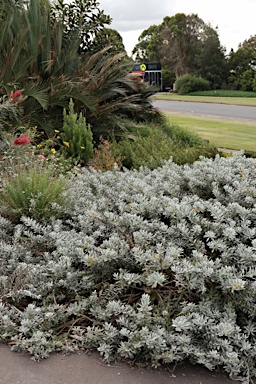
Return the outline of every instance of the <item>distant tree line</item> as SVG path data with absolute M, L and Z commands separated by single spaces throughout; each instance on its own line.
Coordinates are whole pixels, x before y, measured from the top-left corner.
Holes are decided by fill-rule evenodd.
M 133 49 L 132 54 L 136 61 L 158 61 L 162 63 L 163 71 L 163 76 L 165 84 L 171 84 L 179 77 L 185 74 L 189 74 L 202 77 L 204 79 L 208 80 L 212 89 L 229 89 L 249 91 L 256 91 L 256 35 L 241 43 L 236 52 L 232 49 L 230 53 L 226 55 L 226 50 L 220 43 L 218 32 L 218 28 L 214 29 L 211 25 L 206 23 L 196 14 L 185 15 L 184 13 L 179 13 L 171 17 L 165 17 L 160 25 L 153 25 L 143 31 L 139 37 L 139 41 Z

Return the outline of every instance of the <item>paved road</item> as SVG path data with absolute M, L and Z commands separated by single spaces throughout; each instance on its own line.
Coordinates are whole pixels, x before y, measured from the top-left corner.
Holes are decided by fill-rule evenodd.
M 188 115 L 199 116 L 214 118 L 227 119 L 237 121 L 244 121 L 254 123 L 256 124 L 256 107 L 245 106 L 227 105 L 225 104 L 209 103 L 189 102 L 179 101 L 155 100 L 153 103 L 154 106 L 165 112 Z

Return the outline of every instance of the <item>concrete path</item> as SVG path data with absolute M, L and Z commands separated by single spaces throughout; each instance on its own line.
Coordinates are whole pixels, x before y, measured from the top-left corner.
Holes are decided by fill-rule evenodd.
M 211 372 L 204 368 L 198 365 L 194 366 L 188 363 L 183 364 L 177 367 L 174 373 L 170 372 L 164 368 L 155 370 L 136 367 L 131 367 L 124 363 L 107 365 L 101 358 L 97 352 L 84 353 L 83 351 L 66 356 L 61 354 L 53 354 L 47 359 L 35 363 L 28 354 L 20 354 L 16 352 L 12 352 L 10 348 L 0 343 L 0 384 L 226 384 L 239 383 L 228 378 L 227 374 L 220 372 Z

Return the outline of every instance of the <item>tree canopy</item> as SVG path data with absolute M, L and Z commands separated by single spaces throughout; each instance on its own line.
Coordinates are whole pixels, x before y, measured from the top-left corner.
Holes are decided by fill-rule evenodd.
M 63 24 L 63 32 L 65 39 L 70 39 L 74 33 L 78 31 L 78 34 L 81 40 L 80 45 L 80 52 L 87 52 L 93 45 L 95 39 L 98 34 L 105 26 L 110 24 L 112 20 L 109 15 L 106 15 L 103 10 L 100 10 L 98 0 L 73 0 L 67 3 L 65 0 L 55 0 L 51 8 L 51 16 L 52 20 L 61 20 Z
M 228 80 L 231 88 L 240 90 L 249 91 L 256 90 L 256 35 L 246 40 L 242 43 L 240 43 L 236 51 L 231 50 L 231 51 L 227 59 L 228 64 L 229 76 Z
M 105 49 L 107 45 L 109 47 L 108 51 L 108 55 L 111 55 L 121 53 L 126 53 L 125 47 L 124 46 L 122 37 L 119 33 L 119 32 L 113 29 L 109 28 L 102 28 L 97 34 L 93 42 L 91 49 L 92 52 L 97 52 L 100 50 Z

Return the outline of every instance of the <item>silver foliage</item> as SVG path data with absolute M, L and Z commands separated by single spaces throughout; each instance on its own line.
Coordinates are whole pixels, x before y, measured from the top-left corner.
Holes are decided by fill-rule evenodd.
M 65 208 L 65 217 L 44 225 L 26 216 L 16 225 L 0 216 L 0 337 L 2 341 L 14 341 L 14 350 L 27 350 L 37 359 L 47 357 L 51 351 L 95 347 L 107 359 L 130 359 L 149 363 L 155 367 L 163 363 L 174 363 L 188 358 L 211 369 L 221 366 L 233 377 L 237 377 L 245 383 L 249 383 L 252 376 L 256 375 L 256 195 L 256 163 L 240 154 L 229 158 L 202 159 L 192 165 L 177 166 L 170 160 L 162 167 L 153 171 L 143 168 L 138 171 L 91 172 L 87 170 L 73 178 L 69 194 L 72 204 Z

